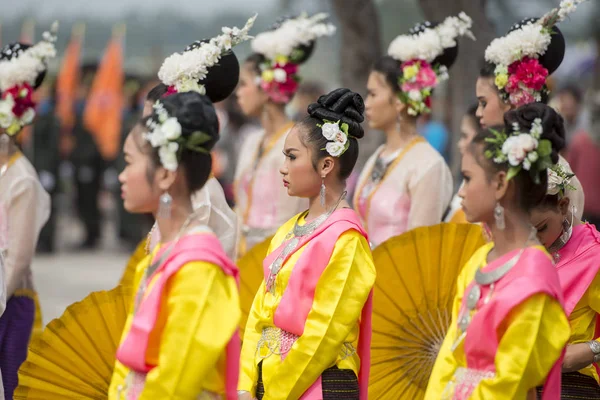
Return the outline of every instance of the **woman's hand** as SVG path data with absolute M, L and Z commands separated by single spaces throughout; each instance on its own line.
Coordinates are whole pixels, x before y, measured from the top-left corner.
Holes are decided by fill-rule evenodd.
M 592 364 L 594 360 L 594 354 L 587 343 L 577 343 L 579 344 L 568 345 L 566 348 L 565 356 L 563 361 L 562 372 L 573 372 L 578 371 Z

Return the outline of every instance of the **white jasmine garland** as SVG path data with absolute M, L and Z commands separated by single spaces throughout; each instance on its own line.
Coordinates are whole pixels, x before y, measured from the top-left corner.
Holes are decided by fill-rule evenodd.
M 158 151 L 160 160 L 163 167 L 168 170 L 174 172 L 177 170 L 178 166 L 177 153 L 179 148 L 179 144 L 175 142 L 168 142 L 168 143 L 160 147 Z
M 208 42 L 200 44 L 197 48 L 181 53 L 176 53 L 168 57 L 163 63 L 159 71 L 158 76 L 162 83 L 168 86 L 174 86 L 178 92 L 195 91 L 205 95 L 205 89 L 203 85 L 199 85 L 198 81 L 205 79 L 209 68 L 217 64 L 222 56 L 238 44 L 251 39 L 248 33 L 255 21 L 257 16 L 255 15 L 246 22 L 245 26 L 241 29 L 236 27 L 232 28 L 226 27 L 222 28 L 222 34 L 212 39 Z
M 54 44 L 56 41 L 56 35 L 58 28 L 58 23 L 54 21 L 49 32 L 44 32 L 43 36 L 43 40 L 23 51 L 20 55 L 9 60 L 4 60 L 0 61 L 0 91 L 5 91 L 19 84 L 27 83 L 33 86 L 38 75 L 46 69 L 46 62 L 51 58 L 56 57 L 56 49 Z
M 298 17 L 286 20 L 276 29 L 258 34 L 251 44 L 253 51 L 262 55 L 269 60 L 273 60 L 278 56 L 290 57 L 294 51 L 300 46 L 309 44 L 319 37 L 331 36 L 335 33 L 336 29 L 332 24 L 325 22 L 328 17 L 326 13 L 320 13 L 310 17 L 305 12 Z
M 418 34 L 414 35 L 401 35 L 395 38 L 391 43 L 388 49 L 388 55 L 397 60 L 403 62 L 416 59 L 421 59 L 430 62 L 443 53 L 444 49 L 455 47 L 457 44 L 456 39 L 460 36 L 466 36 L 475 39 L 470 29 L 472 26 L 472 19 L 462 11 L 458 16 L 447 17 L 444 21 L 433 28 L 427 28 Z

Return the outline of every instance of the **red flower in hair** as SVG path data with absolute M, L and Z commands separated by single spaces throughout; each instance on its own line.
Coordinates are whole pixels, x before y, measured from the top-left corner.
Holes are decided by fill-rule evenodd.
M 539 92 L 544 88 L 548 74 L 548 70 L 541 65 L 537 59 L 525 57 L 524 58 L 511 64 L 508 68 L 508 72 L 510 76 L 507 85 L 507 92 L 512 93 L 518 88 L 520 83 L 529 88 Z
M 169 86 L 168 86 L 167 90 L 163 96 L 161 97 L 164 98 L 165 98 L 171 95 L 178 93 L 176 87 L 173 85 Z
M 35 103 L 32 96 L 33 94 L 33 88 L 27 83 L 22 84 L 14 86 L 3 93 L 2 98 L 6 99 L 8 95 L 11 95 L 15 103 L 12 110 L 15 116 L 20 119 L 27 110 L 35 108 Z

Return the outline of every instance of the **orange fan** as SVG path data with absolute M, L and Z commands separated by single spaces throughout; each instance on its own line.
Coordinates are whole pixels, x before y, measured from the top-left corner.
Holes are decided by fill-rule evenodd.
M 240 301 L 242 314 L 240 322 L 240 330 L 243 337 L 249 313 L 255 296 L 264 278 L 263 265 L 263 261 L 267 256 L 272 237 L 256 245 L 236 262 L 240 271 Z
M 369 391 L 370 398 L 375 400 L 422 399 L 438 352 L 450 323 L 457 278 L 462 268 L 476 250 L 485 243 L 480 226 L 471 224 L 440 224 L 433 226 L 418 228 L 388 240 L 375 249 L 373 254 L 377 275 L 374 291 L 372 322 L 371 375 Z

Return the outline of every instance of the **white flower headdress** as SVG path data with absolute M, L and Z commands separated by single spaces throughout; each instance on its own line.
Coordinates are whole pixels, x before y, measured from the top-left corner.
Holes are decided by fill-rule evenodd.
M 553 28 L 557 23 L 563 21 L 570 13 L 575 12 L 576 6 L 588 0 L 562 0 L 559 7 L 551 10 L 538 20 L 529 20 L 523 23 L 503 37 L 494 39 L 485 51 L 485 60 L 497 66 L 494 72 L 495 78 L 495 84 L 503 98 L 515 106 L 519 106 L 536 101 L 541 101 L 541 94 L 548 91 L 546 84 L 546 80 L 549 74 L 548 70 L 539 63 L 538 59 L 546 53 L 552 40 Z
M 321 127 L 323 136 L 328 140 L 325 148 L 320 150 L 326 150 L 328 154 L 334 157 L 339 157 L 348 149 L 350 136 L 348 132 L 349 131 L 349 127 L 347 123 L 341 123 L 341 121 L 334 122 L 326 120 L 325 119 L 323 124 L 317 126 Z
M 26 125 L 32 122 L 35 116 L 35 103 L 32 98 L 34 88 L 37 77 L 47 69 L 46 62 L 56 56 L 55 42 L 58 29 L 58 22 L 53 22 L 50 31 L 44 32 L 42 40 L 33 46 L 23 49 L 19 44 L 6 46 L 1 52 L 8 57 L 0 61 L 0 127 L 5 128 L 7 133 L 12 136 L 16 134 Z
M 262 55 L 269 60 L 274 60 L 278 57 L 285 57 L 293 62 L 295 58 L 295 53 L 299 47 L 308 45 L 315 40 L 320 37 L 333 35 L 336 30 L 335 26 L 326 22 L 328 15 L 324 13 L 319 13 L 311 17 L 304 13 L 299 16 L 283 21 L 279 27 L 273 30 L 261 33 L 256 36 L 252 42 L 251 46 L 253 51 Z
M 495 137 L 486 139 L 486 143 L 492 144 L 492 149 L 486 150 L 485 155 L 488 159 L 492 159 L 495 163 L 500 164 L 508 163 L 509 167 L 507 176 L 507 180 L 511 179 L 519 173 L 522 169 L 530 172 L 532 178 L 536 183 L 540 183 L 539 173 L 543 170 L 550 168 L 553 164 L 551 159 L 552 149 L 552 143 L 547 139 L 541 139 L 543 133 L 542 120 L 536 117 L 529 132 L 522 132 L 518 123 L 514 123 L 512 127 L 512 132 L 508 133 L 501 131 L 491 130 Z
M 442 55 L 445 49 L 451 48 L 457 45 L 456 39 L 460 36 L 467 36 L 474 40 L 475 38 L 470 30 L 472 26 L 472 20 L 466 13 L 462 12 L 457 16 L 452 16 L 448 17 L 441 23 L 434 27 L 429 21 L 425 23 L 422 31 L 418 33 L 401 35 L 395 38 L 388 47 L 388 55 L 397 60 L 403 62 L 414 60 L 423 60 L 429 63 L 433 62 L 438 56 Z
M 573 191 L 577 189 L 570 183 L 575 174 L 569 169 L 568 164 L 564 165 L 559 162 L 548 169 L 548 182 L 547 195 L 560 195 L 561 197 L 565 196 L 566 192 L 569 190 Z
M 248 34 L 255 21 L 257 16 L 253 15 L 246 23 L 243 29 L 223 27 L 222 34 L 198 45 L 197 47 L 181 53 L 176 53 L 168 57 L 163 63 L 159 71 L 158 76 L 162 83 L 172 88 L 177 92 L 195 91 L 205 95 L 205 87 L 197 82 L 206 78 L 209 69 L 218 63 L 222 56 L 228 52 L 235 46 L 252 38 Z
M 333 35 L 336 30 L 335 26 L 326 22 L 328 14 L 320 13 L 309 18 L 305 12 L 298 17 L 285 20 L 276 29 L 259 34 L 252 42 L 253 51 L 264 56 L 265 60 L 259 67 L 261 71 L 261 76 L 257 77 L 257 82 L 265 92 L 269 94 L 271 100 L 278 103 L 285 103 L 289 102 L 297 90 L 300 80 L 298 73 L 298 65 L 306 57 L 304 46 L 308 46 L 318 38 Z
M 173 172 L 177 170 L 181 153 L 184 148 L 206 154 L 210 152 L 202 146 L 211 140 L 210 135 L 200 131 L 193 132 L 189 137 L 184 138 L 182 135 L 182 128 L 177 118 L 170 116 L 168 112 L 159 100 L 153 105 L 154 113 L 157 118 L 152 117 L 147 120 L 146 126 L 150 131 L 143 137 L 148 141 L 152 147 L 157 148 L 161 165 L 166 169 Z
M 401 35 L 392 41 L 388 49 L 388 55 L 401 63 L 401 72 L 398 83 L 401 90 L 397 93 L 401 101 L 408 105 L 408 113 L 414 116 L 431 111 L 431 95 L 435 87 L 440 83 L 448 79 L 448 70 L 446 66 L 439 63 L 432 64 L 446 50 L 457 46 L 456 39 L 460 36 L 465 36 L 475 39 L 471 31 L 472 21 L 470 17 L 463 12 L 456 16 L 447 17 L 443 22 L 434 27 L 429 21 L 419 26 L 406 35 Z

